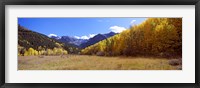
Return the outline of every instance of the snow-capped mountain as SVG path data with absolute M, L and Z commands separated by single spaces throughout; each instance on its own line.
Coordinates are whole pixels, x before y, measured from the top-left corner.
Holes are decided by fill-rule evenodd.
M 95 36 L 91 38 L 86 42 L 81 44 L 80 47 L 83 48 L 87 47 L 96 43 L 100 41 L 113 36 L 117 34 L 118 33 L 111 32 L 110 33 L 104 34 L 98 34 Z
M 65 43 L 66 42 L 77 45 L 79 46 L 79 45 L 88 41 L 87 39 L 78 39 L 74 37 L 64 36 L 63 36 L 59 39 L 58 40 Z
M 61 38 L 60 37 L 54 34 L 49 34 L 48 37 L 52 38 L 57 40 Z
M 64 43 L 69 44 L 67 43 L 73 44 L 79 46 L 79 45 L 88 41 L 87 39 L 79 39 L 74 37 L 66 36 L 60 36 L 62 37 L 54 36 L 49 36 L 49 37 L 57 40 Z
M 94 44 L 100 41 L 113 36 L 118 33 L 110 32 L 110 33 L 104 34 L 98 34 L 93 37 L 92 37 L 89 39 L 82 39 L 74 37 L 66 36 L 62 36 L 60 37 L 56 35 L 53 35 L 49 36 L 49 37 L 57 40 L 66 44 L 70 44 L 68 43 L 76 45 L 82 48 L 84 48 Z

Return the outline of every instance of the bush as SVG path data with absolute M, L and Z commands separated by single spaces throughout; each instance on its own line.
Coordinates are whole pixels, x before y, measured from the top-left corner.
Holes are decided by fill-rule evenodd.
M 179 67 L 178 65 L 177 70 L 182 70 L 182 65 L 180 66 Z
M 101 52 L 97 52 L 96 55 L 99 56 L 105 56 L 105 53 L 100 51 Z
M 182 63 L 183 62 L 179 59 L 173 59 L 169 61 L 169 64 L 173 66 L 181 65 Z
M 41 58 L 44 58 L 44 55 L 40 55 L 37 57 Z

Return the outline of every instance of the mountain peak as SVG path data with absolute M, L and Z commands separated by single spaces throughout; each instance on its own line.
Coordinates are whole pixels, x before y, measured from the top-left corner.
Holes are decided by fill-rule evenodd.
M 48 37 L 55 39 L 60 39 L 60 37 L 55 34 L 49 34 Z
M 47 35 L 50 37 L 54 36 L 55 37 L 59 37 L 55 34 L 51 34 Z
M 115 35 L 116 34 L 118 34 L 114 32 L 110 32 L 106 34 L 103 35 L 107 37 L 105 38 L 108 38 Z
M 88 40 L 84 39 L 79 39 L 75 37 L 66 36 L 62 36 L 60 39 L 56 39 L 59 41 L 64 43 L 68 43 L 76 45 L 80 46 L 79 45 L 86 42 Z
M 99 34 L 95 35 L 93 38 L 91 38 L 86 42 L 80 45 L 82 49 L 83 48 L 84 48 L 94 44 L 100 41 L 113 36 L 118 33 L 110 32 L 106 34 Z
M 58 37 L 58 36 L 54 34 L 50 34 L 49 37 L 57 40 L 64 43 L 68 43 L 76 45 L 81 47 L 84 48 L 90 45 L 92 45 L 100 41 L 113 36 L 118 33 L 113 32 L 110 32 L 108 33 L 102 34 L 98 33 L 100 34 L 95 35 L 92 37 L 91 37 L 88 39 L 81 38 L 77 36 L 78 37 L 74 36 L 76 37 L 64 36 Z

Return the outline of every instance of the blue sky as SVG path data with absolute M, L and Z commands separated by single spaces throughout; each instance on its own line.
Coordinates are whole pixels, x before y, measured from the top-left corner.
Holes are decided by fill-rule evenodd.
M 143 22 L 147 18 L 18 18 L 18 24 L 19 24 L 24 27 L 29 29 L 46 35 L 65 36 L 69 36 L 78 38 L 87 39 L 94 36 L 95 35 L 100 33 L 102 34 L 111 32 L 111 31 L 119 33 L 124 30 L 128 29 L 132 24 L 139 24 Z

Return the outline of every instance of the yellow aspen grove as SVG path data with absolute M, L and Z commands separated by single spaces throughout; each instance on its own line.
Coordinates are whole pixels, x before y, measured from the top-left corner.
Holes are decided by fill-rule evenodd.
M 106 56 L 120 55 L 131 56 L 147 56 L 145 55 L 153 56 L 170 57 L 177 56 L 181 56 L 182 52 L 182 19 L 180 18 L 148 18 L 147 20 L 140 24 L 131 26 L 131 28 L 124 31 L 107 39 L 101 41 L 93 45 L 87 47 L 80 52 L 83 54 L 91 54 L 95 52 L 95 53 L 99 51 L 104 52 Z

